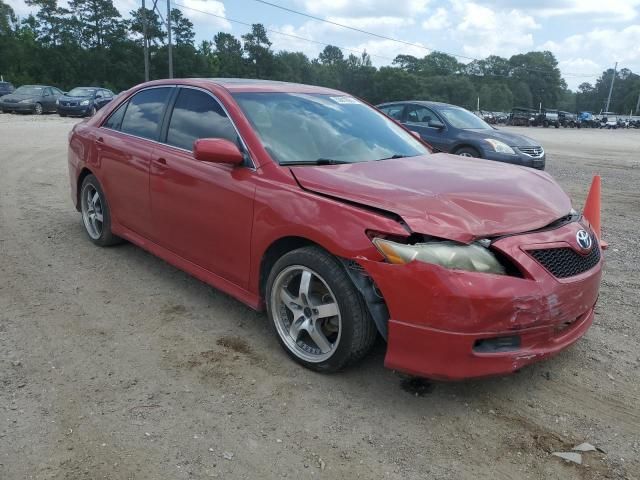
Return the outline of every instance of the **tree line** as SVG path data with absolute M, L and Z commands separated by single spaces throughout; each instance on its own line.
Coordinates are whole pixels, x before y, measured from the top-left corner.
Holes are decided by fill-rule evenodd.
M 420 58 L 409 55 L 398 55 L 390 66 L 374 67 L 367 53 L 346 55 L 339 47 L 329 45 L 314 59 L 300 52 L 274 51 L 263 24 L 254 24 L 249 32 L 238 38 L 224 31 L 196 45 L 194 26 L 177 8 L 171 12 L 174 70 L 175 77 L 250 77 L 321 85 L 349 92 L 373 103 L 404 99 L 425 99 L 451 103 L 475 110 L 479 96 L 481 110 L 507 111 L 515 106 L 553 108 L 571 111 L 581 110 L 600 111 L 603 107 L 613 70 L 604 72 L 594 85 L 583 82 L 576 93 L 568 89 L 559 69 L 557 60 L 551 52 L 530 52 L 506 58 L 494 56 L 464 64 L 451 55 L 435 51 Z M 35 83 L 56 85 L 64 90 L 79 85 L 99 85 L 119 91 L 144 81 L 142 30 L 145 14 L 150 48 L 150 78 L 165 78 L 169 70 L 166 25 L 155 11 L 137 9 L 124 19 L 111 0 L 70 0 L 67 7 L 60 6 L 56 0 L 25 0 L 37 12 L 19 20 L 10 6 L 0 0 L 0 74 L 17 85 Z M 640 88 L 640 77 L 626 69 L 617 73 L 611 110 L 627 112 L 634 108 Z

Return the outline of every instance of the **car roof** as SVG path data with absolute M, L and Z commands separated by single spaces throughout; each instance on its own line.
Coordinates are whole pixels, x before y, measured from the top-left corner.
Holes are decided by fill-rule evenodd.
M 450 107 L 463 109 L 465 108 L 455 105 L 442 102 L 431 101 L 419 100 L 405 100 L 401 101 L 387 102 L 377 105 L 378 107 L 385 106 L 389 106 L 397 104 L 404 104 L 409 103 L 421 105 L 434 108 L 443 107 L 452 108 Z
M 224 88 L 232 93 L 258 92 L 269 93 L 300 93 L 323 94 L 345 95 L 345 93 L 329 88 L 318 86 L 295 83 L 277 81 L 237 78 L 186 78 L 182 79 L 168 79 L 152 81 L 137 86 L 141 88 L 152 85 L 182 85 L 203 86 L 208 83 Z

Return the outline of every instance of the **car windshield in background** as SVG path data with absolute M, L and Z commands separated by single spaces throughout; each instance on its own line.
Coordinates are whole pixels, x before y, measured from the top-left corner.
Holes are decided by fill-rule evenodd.
M 83 88 L 74 88 L 69 93 L 68 91 L 67 96 L 72 97 L 89 97 L 94 95 L 95 89 Z
M 280 164 L 352 163 L 422 155 L 429 153 L 428 149 L 411 135 L 382 114 L 353 97 L 342 95 L 283 93 L 238 93 L 233 96 L 257 132 L 266 150 Z
M 23 86 L 22 86 L 17 89 L 16 89 L 14 93 L 18 95 L 27 95 L 38 96 L 42 93 L 43 87 Z
M 459 108 L 446 108 L 438 110 L 453 127 L 461 129 L 488 130 L 492 130 L 492 127 L 483 120 L 465 109 Z

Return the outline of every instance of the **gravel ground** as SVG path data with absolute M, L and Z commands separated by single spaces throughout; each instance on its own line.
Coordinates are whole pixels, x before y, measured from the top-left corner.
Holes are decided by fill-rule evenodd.
M 581 207 L 593 173 L 603 176 L 604 236 L 611 245 L 595 324 L 579 343 L 557 357 L 508 377 L 460 383 L 420 383 L 383 369 L 384 345 L 381 341 L 364 362 L 338 375 L 323 376 L 298 367 L 283 354 L 264 317 L 130 244 L 104 249 L 94 247 L 87 239 L 69 198 L 66 159 L 67 133 L 76 120 L 0 114 L 0 442 L 0 479 L 83 479 L 288 478 L 437 479 L 551 479 L 640 478 L 640 330 L 637 313 L 640 306 L 639 235 L 640 131 L 512 129 L 539 139 L 548 151 L 548 168 Z M 569 464 L 550 453 L 567 449 L 586 440 L 603 451 L 584 454 L 583 465 Z

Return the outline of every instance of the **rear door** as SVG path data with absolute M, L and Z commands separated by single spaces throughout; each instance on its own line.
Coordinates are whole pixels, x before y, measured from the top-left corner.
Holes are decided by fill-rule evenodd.
M 420 134 L 421 138 L 437 149 L 438 151 L 449 152 L 452 145 L 452 140 L 448 138 L 446 125 L 444 128 L 437 128 L 428 125 L 433 120 L 438 121 L 444 124 L 441 118 L 431 109 L 425 106 L 417 104 L 407 104 L 405 114 L 405 126 L 411 130 Z
M 110 204 L 112 215 L 116 222 L 146 238 L 151 238 L 152 231 L 149 186 L 149 174 L 151 153 L 159 137 L 161 124 L 168 101 L 175 87 L 153 87 L 140 91 L 114 111 L 97 131 L 95 142 L 101 177 L 100 180 Z
M 254 179 L 255 171 L 250 163 L 244 166 L 236 166 L 198 161 L 193 156 L 192 147 L 195 140 L 201 138 L 224 138 L 240 145 L 238 133 L 221 105 L 211 93 L 196 88 L 180 87 L 172 110 L 167 117 L 163 144 L 155 146 L 152 156 L 150 184 L 154 237 L 159 244 L 186 259 L 238 285 L 247 288 L 250 264 L 250 242 L 253 217 Z

